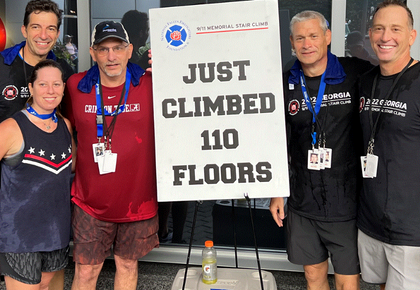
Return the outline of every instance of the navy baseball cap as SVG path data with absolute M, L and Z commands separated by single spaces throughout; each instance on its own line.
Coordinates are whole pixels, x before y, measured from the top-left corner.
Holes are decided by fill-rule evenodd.
M 129 43 L 129 38 L 127 33 L 124 27 L 120 22 L 110 21 L 104 21 L 102 22 L 97 24 L 94 29 L 92 33 L 91 44 L 91 46 L 98 44 L 106 39 L 111 38 L 116 38 L 128 43 Z

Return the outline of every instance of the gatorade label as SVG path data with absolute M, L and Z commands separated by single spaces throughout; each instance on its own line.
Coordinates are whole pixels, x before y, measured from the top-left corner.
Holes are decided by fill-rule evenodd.
M 212 263 L 210 264 L 203 264 L 203 281 L 206 282 L 215 282 L 215 281 L 217 278 L 217 268 L 216 263 Z

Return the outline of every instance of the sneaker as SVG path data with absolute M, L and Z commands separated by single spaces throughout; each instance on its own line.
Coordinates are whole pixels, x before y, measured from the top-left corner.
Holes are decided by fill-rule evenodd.
M 170 243 L 172 242 L 173 232 L 168 232 L 166 236 L 162 237 L 159 238 L 159 242 L 162 243 Z

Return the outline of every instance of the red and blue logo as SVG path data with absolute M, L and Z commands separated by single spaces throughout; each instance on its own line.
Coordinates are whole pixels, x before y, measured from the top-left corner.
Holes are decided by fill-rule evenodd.
M 167 29 L 165 37 L 169 45 L 176 47 L 178 47 L 186 43 L 187 37 L 187 32 L 185 28 L 179 25 L 173 25 Z
M 191 33 L 189 29 L 186 24 L 181 21 L 174 21 L 170 23 L 169 24 L 169 25 L 164 28 L 162 40 L 166 41 L 167 45 L 168 43 L 168 48 L 174 50 L 180 50 L 184 48 L 188 43 L 188 42 L 191 37 Z

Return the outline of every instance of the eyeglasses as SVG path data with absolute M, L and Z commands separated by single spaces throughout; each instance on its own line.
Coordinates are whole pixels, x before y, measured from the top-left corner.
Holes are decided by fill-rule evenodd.
M 127 45 L 119 45 L 112 47 L 108 47 L 100 46 L 96 48 L 92 48 L 98 53 L 99 56 L 106 56 L 109 54 L 110 48 L 116 55 L 120 55 L 125 52 L 125 49 L 129 46 Z

